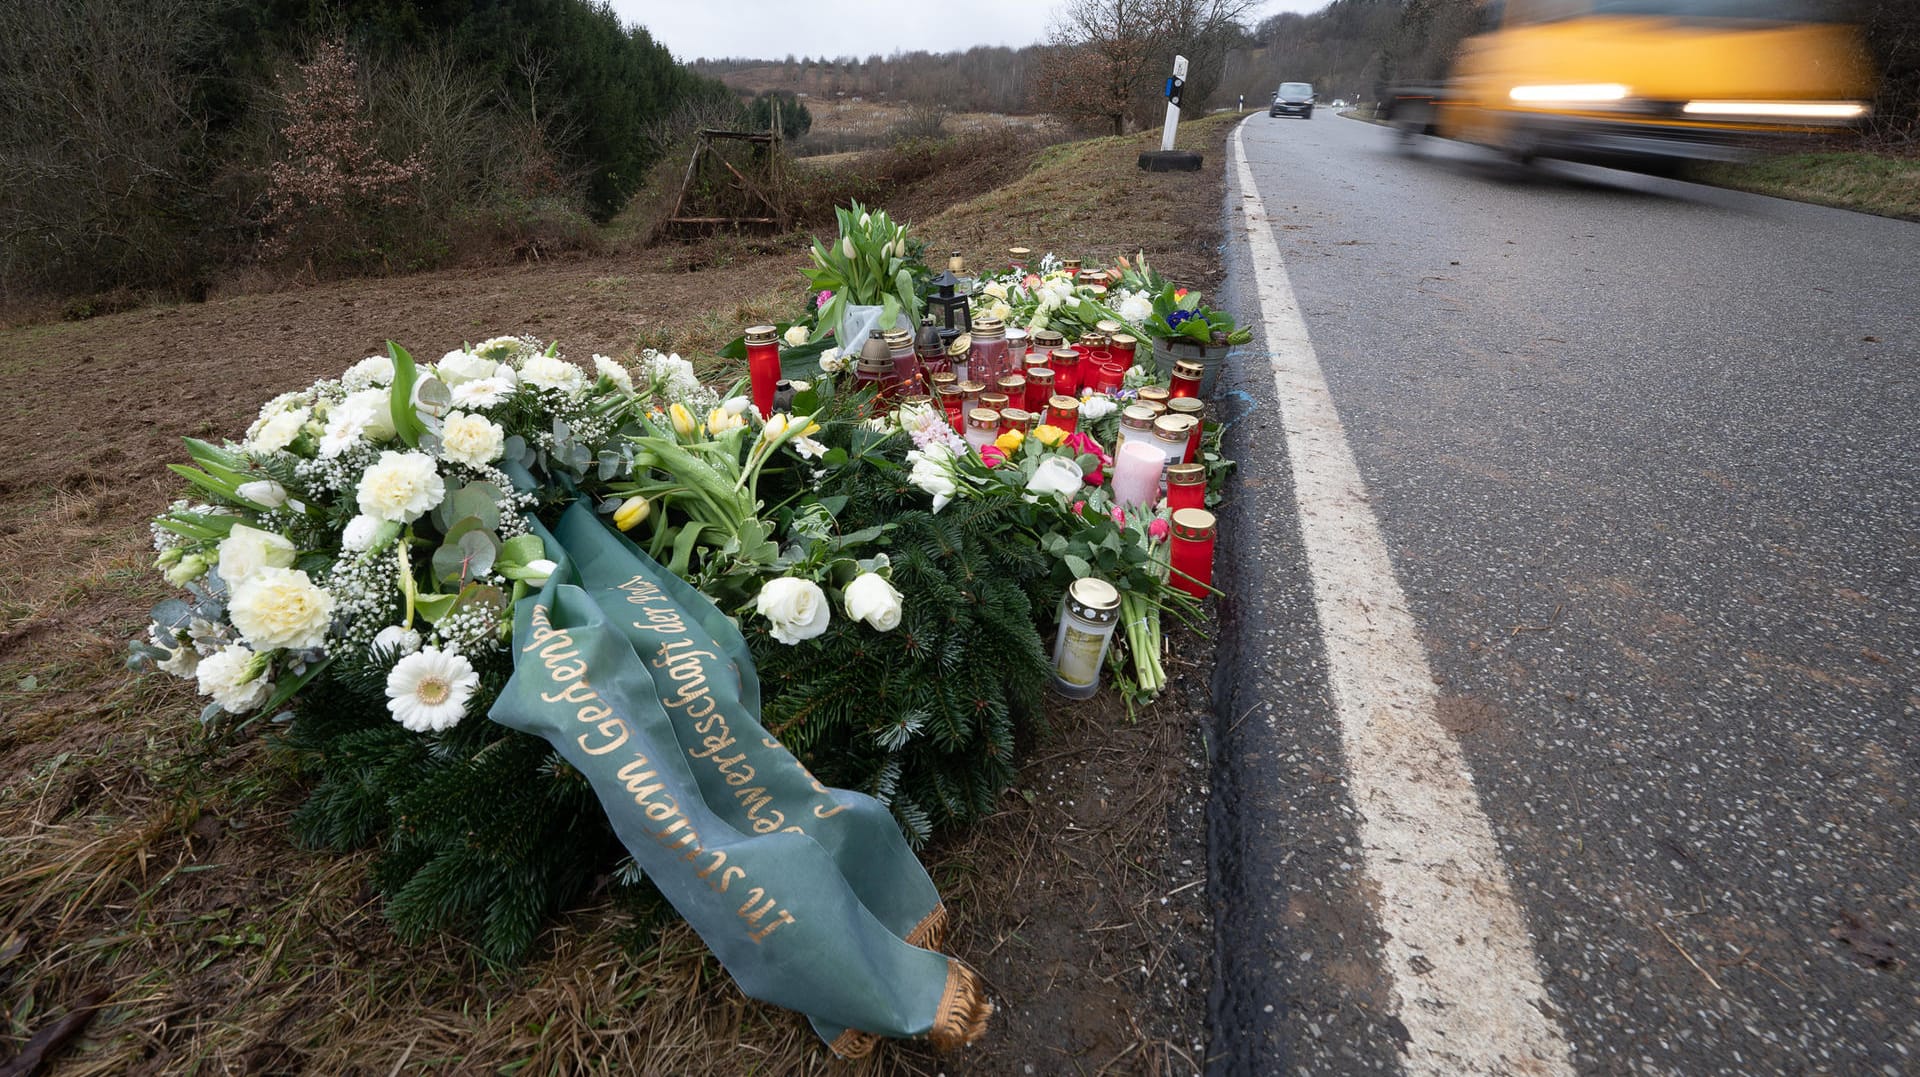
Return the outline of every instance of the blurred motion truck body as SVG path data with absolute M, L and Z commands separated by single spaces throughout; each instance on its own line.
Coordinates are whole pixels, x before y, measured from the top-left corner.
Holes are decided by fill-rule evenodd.
M 1687 159 L 1739 159 L 1761 149 L 1786 147 L 1866 118 L 1873 89 L 1871 68 L 1856 28 L 1824 18 L 1818 0 L 1509 0 L 1482 6 L 1482 31 L 1463 42 L 1451 78 L 1442 86 L 1399 86 L 1386 94 L 1381 114 L 1408 136 L 1424 133 L 1490 146 L 1523 161 L 1542 156 L 1656 170 Z

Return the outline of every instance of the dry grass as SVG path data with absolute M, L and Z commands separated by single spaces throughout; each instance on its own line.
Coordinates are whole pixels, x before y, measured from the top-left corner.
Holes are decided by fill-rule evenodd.
M 1784 154 L 1742 164 L 1709 164 L 1696 166 L 1690 178 L 1715 185 L 1891 217 L 1920 221 L 1920 157 L 1858 151 Z
M 540 958 L 517 970 L 492 969 L 456 939 L 405 947 L 388 931 L 366 881 L 368 855 L 295 847 L 284 824 L 304 795 L 294 759 L 252 733 L 227 742 L 206 739 L 186 685 L 121 669 L 124 643 L 167 589 L 148 569 L 145 522 L 174 492 L 161 466 L 179 434 L 231 435 L 257 400 L 341 366 L 389 331 L 439 346 L 523 323 L 581 354 L 642 344 L 701 354 L 792 302 L 797 253 L 741 253 L 736 262 L 695 272 L 661 269 L 657 257 L 359 282 L 0 333 L 0 371 L 20 390 L 0 447 L 16 467 L 0 481 L 0 978 L 0 1057 L 100 987 L 110 992 L 98 1019 L 54 1060 L 53 1073 L 858 1073 L 1189 1072 L 1197 1069 L 1206 962 L 1196 731 L 1204 703 L 1206 646 L 1186 639 L 1175 652 L 1183 687 L 1129 725 L 1111 697 L 1062 709 L 1001 812 L 926 858 L 957 918 L 950 950 L 982 969 L 1002 1010 L 986 1043 L 954 1059 L 895 1044 L 855 1067 L 834 1062 L 795 1015 L 744 999 L 684 924 L 649 932 L 637 912 L 594 896 L 547 932 Z M 1024 179 L 924 223 L 935 243 L 1020 244 L 1093 256 L 1148 245 L 1170 269 L 1210 282 L 1218 225 L 1218 148 L 1226 127 L 1201 121 L 1186 132 L 1209 145 L 1209 174 L 1152 178 L 1132 170 L 1137 138 L 1058 149 Z M 1152 185 L 1161 199 L 1112 193 Z

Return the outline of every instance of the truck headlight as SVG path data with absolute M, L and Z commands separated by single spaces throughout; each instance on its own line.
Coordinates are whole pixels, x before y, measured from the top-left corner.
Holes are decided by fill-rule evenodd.
M 1621 101 L 1630 93 L 1628 86 L 1615 83 L 1594 83 L 1590 84 L 1555 84 L 1514 86 L 1509 92 L 1510 99 L 1516 102 L 1535 104 L 1589 104 Z

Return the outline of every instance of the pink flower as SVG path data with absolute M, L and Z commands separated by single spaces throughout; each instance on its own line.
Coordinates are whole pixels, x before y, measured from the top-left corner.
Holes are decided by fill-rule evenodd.
M 1123 508 L 1117 506 L 1111 510 L 1111 516 L 1115 524 L 1124 526 L 1125 521 L 1125 517 Z
M 1063 444 L 1078 453 L 1086 453 L 1100 455 L 1104 455 L 1095 439 L 1085 432 L 1077 431 L 1067 436 Z
M 1170 525 L 1167 519 L 1161 518 L 1155 518 L 1150 523 L 1148 528 L 1149 534 L 1153 541 L 1165 541 L 1170 533 Z
M 822 308 L 833 298 L 833 291 L 823 289 L 816 295 L 815 299 L 816 309 Z
M 984 464 L 989 468 L 996 468 L 1006 461 L 1005 452 L 995 445 L 986 445 L 981 450 L 981 457 Z
M 1104 480 L 1104 472 L 1097 467 L 1090 470 L 1085 474 L 1084 479 L 1086 485 L 1096 487 L 1101 485 Z
M 1040 277 L 1034 274 L 1029 273 L 1022 279 L 1022 285 L 1030 291 L 1038 288 L 1041 283 Z
M 1077 516 L 1084 516 L 1086 505 L 1085 500 L 1073 502 L 1070 510 Z

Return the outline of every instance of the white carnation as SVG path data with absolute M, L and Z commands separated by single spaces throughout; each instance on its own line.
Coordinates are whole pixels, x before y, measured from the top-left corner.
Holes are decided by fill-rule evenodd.
M 518 380 L 507 367 L 509 377 L 491 376 L 463 382 L 451 387 L 452 400 L 456 407 L 471 409 L 495 407 L 504 402 L 513 394 Z
M 1127 294 L 1118 307 L 1117 312 L 1123 320 L 1138 325 L 1143 323 L 1153 315 L 1153 304 L 1143 292 L 1135 291 Z
M 616 387 L 625 392 L 632 393 L 635 387 L 631 374 L 623 364 L 606 356 L 595 354 L 592 359 L 597 376 L 609 378 Z
M 386 521 L 409 523 L 436 507 L 445 496 L 445 485 L 431 457 L 419 452 L 397 452 L 387 449 L 362 477 L 357 490 L 357 502 L 362 514 Z
M 233 588 L 228 609 L 230 619 L 245 641 L 258 650 L 313 648 L 325 643 L 335 601 L 329 593 L 312 583 L 306 572 L 297 569 L 268 567 L 259 569 Z
M 399 659 L 390 672 L 386 684 L 389 711 L 395 720 L 412 732 L 442 731 L 455 725 L 464 717 L 467 704 L 479 686 L 479 676 L 469 661 L 457 652 L 428 647 Z
M 235 523 L 227 537 L 219 543 L 217 572 L 231 590 L 263 569 L 292 567 L 298 553 L 292 542 L 279 534 Z
M 256 654 L 245 646 L 236 644 L 224 647 L 199 661 L 195 673 L 199 692 L 210 697 L 229 713 L 240 714 L 257 708 L 269 698 L 274 686 L 264 675 L 264 662 L 256 662 Z
M 456 411 L 448 415 L 441 429 L 442 457 L 453 462 L 474 466 L 484 465 L 500 458 L 504 450 L 504 429 L 482 416 L 471 415 Z
M 384 355 L 374 355 L 361 360 L 352 366 L 342 375 L 341 382 L 350 392 L 376 386 L 390 385 L 395 377 L 395 367 L 391 357 Z
M 343 549 L 349 552 L 362 552 L 372 547 L 378 536 L 382 521 L 363 514 L 354 517 L 347 523 L 342 533 L 341 542 Z
M 530 357 L 522 364 L 519 373 L 522 380 L 530 385 L 567 391 L 576 391 L 586 384 L 585 374 L 578 366 L 554 356 L 539 354 Z
M 756 598 L 756 612 L 770 621 L 773 637 L 789 646 L 816 637 L 825 631 L 830 621 L 829 603 L 823 590 L 812 581 L 791 577 L 781 577 L 767 581 Z
M 283 450 L 296 439 L 310 416 L 310 410 L 304 406 L 288 410 L 279 411 L 257 423 L 249 433 L 243 448 L 252 454 L 267 454 Z

